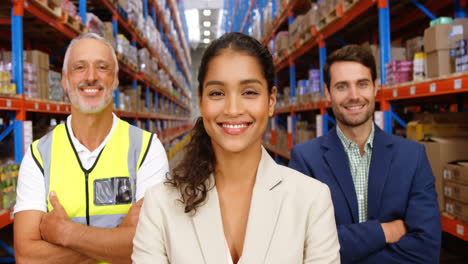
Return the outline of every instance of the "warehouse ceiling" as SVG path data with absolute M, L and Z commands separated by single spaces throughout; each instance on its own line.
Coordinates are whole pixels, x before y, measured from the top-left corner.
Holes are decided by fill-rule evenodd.
M 186 18 L 189 31 L 189 36 L 191 47 L 196 48 L 199 46 L 205 46 L 220 35 L 221 16 L 224 2 L 223 0 L 200 0 L 196 1 L 190 0 L 184 0 L 184 5 Z

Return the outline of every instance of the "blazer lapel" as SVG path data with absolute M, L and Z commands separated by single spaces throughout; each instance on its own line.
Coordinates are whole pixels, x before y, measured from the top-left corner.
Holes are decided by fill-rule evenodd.
M 216 189 L 213 185 L 211 189 L 208 193 L 207 199 L 205 204 L 198 208 L 194 216 L 192 216 L 192 221 L 205 262 L 205 264 L 210 264 L 227 263 L 227 255 L 226 241 L 224 235 L 218 197 Z M 214 178 L 211 174 L 210 180 L 214 183 Z
M 380 206 L 381 198 L 385 183 L 388 176 L 393 156 L 392 144 L 391 136 L 387 134 L 375 125 L 375 134 L 372 153 L 371 164 L 369 169 L 368 190 L 368 215 L 369 219 L 374 219 L 379 217 Z
M 276 188 L 281 185 L 282 180 L 282 176 L 275 170 L 278 166 L 262 146 L 262 155 L 257 172 L 256 181 L 253 192 L 245 238 L 242 256 L 242 263 L 264 263 L 269 247 L 273 235 L 275 230 L 283 199 L 282 193 Z
M 347 156 L 342 144 L 338 136 L 335 128 L 325 135 L 323 141 L 322 146 L 328 150 L 324 152 L 324 157 L 327 162 L 329 167 L 332 171 L 334 176 L 340 187 L 346 199 L 347 203 L 352 215 L 353 222 L 359 222 L 358 211 L 358 206 L 356 194 Z

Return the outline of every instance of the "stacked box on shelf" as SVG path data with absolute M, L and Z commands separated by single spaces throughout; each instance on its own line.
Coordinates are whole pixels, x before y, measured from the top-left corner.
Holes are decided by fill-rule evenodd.
M 25 62 L 23 65 L 23 77 L 24 95 L 28 98 L 34 99 L 39 98 L 40 98 L 40 92 L 38 88 L 37 71 L 36 66 L 33 64 Z
M 425 53 L 423 52 L 419 52 L 414 54 L 413 65 L 413 79 L 414 81 L 423 80 L 426 78 L 427 74 L 427 58 Z
M 305 28 L 305 24 L 303 22 L 305 16 L 303 15 L 297 15 L 299 16 L 295 17 L 293 22 L 289 27 L 289 47 L 291 50 L 295 50 L 296 41 L 299 40 Z
M 103 36 L 106 40 L 110 42 L 113 48 L 116 49 L 116 40 L 113 33 L 113 26 L 112 22 L 104 22 L 104 29 L 105 31 Z
M 135 29 L 137 29 L 137 32 L 143 33 L 145 30 L 145 20 L 143 16 L 143 4 L 141 0 L 127 0 L 127 2 L 126 7 L 127 5 L 126 11 L 128 16 L 128 20 Z
M 457 72 L 468 71 L 468 39 L 464 40 L 459 40 L 454 43 L 455 47 L 451 50 L 451 55 L 455 60 L 455 71 Z
M 23 64 L 23 77 L 24 95 L 28 98 L 39 99 L 41 94 L 38 86 L 44 87 L 42 83 L 38 83 L 38 79 L 37 68 L 36 64 L 39 64 L 43 61 L 39 58 L 42 56 L 36 56 L 34 59 L 35 64 L 26 61 L 26 52 L 24 52 L 24 58 L 25 62 Z M 13 77 L 12 72 L 12 62 L 11 64 L 12 56 L 12 52 L 4 52 L 3 55 L 4 62 L 3 63 L 3 70 L 7 73 L 3 75 L 5 78 L 9 76 Z M 6 85 L 9 89 L 10 94 L 14 94 L 10 92 L 12 92 L 14 87 L 14 93 L 16 93 L 16 87 L 13 85 Z M 29 56 L 27 60 L 32 61 L 30 52 L 28 52 Z M 44 68 L 41 68 L 41 72 L 43 72 Z
M 276 37 L 272 43 L 274 43 L 274 48 L 272 49 L 271 50 L 273 54 L 274 59 L 280 59 L 284 58 L 287 52 L 289 45 L 289 32 L 287 31 L 281 31 L 276 34 Z
M 138 54 L 137 49 L 136 47 L 131 45 L 127 38 L 123 35 L 119 33 L 117 40 L 117 53 L 121 55 L 125 59 L 129 66 L 136 70 L 137 68 L 138 70 Z
M 318 69 L 310 69 L 309 72 L 309 85 L 307 97 L 306 101 L 307 103 L 316 102 L 320 100 L 320 70 Z
M 31 95 L 30 93 L 30 98 L 38 98 L 46 100 L 50 99 L 49 98 L 49 58 L 49 54 L 36 50 L 24 51 L 24 58 L 25 62 L 31 63 L 34 67 L 36 72 L 36 85 L 30 84 L 32 90 L 34 90 L 34 86 L 36 86 L 38 92 L 37 97 L 34 91 Z M 26 85 L 25 88 L 26 91 Z
M 409 60 L 413 60 L 416 53 L 419 53 L 424 51 L 424 40 L 422 36 L 416 36 L 406 41 L 406 59 Z
M 448 18 L 440 18 L 439 23 L 441 24 L 435 24 L 425 29 L 424 34 L 424 48 L 427 55 L 427 69 L 428 77 L 430 78 L 442 76 L 450 74 L 452 71 L 452 66 L 450 56 L 450 49 L 451 47 L 449 38 L 452 31 L 452 20 Z
M 459 220 L 463 222 L 468 224 L 468 162 L 459 161 L 451 162 L 445 166 L 443 174 L 444 182 L 444 188 L 445 204 L 444 208 L 446 212 L 454 216 Z M 464 158 L 468 159 L 468 155 Z
M 9 210 L 7 209 L 12 209 L 15 203 L 16 199 L 16 191 L 17 181 L 19 169 L 19 164 L 14 164 L 8 163 L 0 165 L 0 174 L 1 186 L 2 190 L 0 195 L 1 205 L 2 209 Z
M 11 63 L 0 61 L 0 94 L 8 95 L 12 95 L 16 93 L 16 88 L 15 84 L 12 83 L 12 76 L 10 68 L 11 70 Z M 10 64 L 10 66 L 7 65 Z
M 391 85 L 412 81 L 413 75 L 413 61 L 411 60 L 405 60 L 401 61 L 395 60 L 386 64 L 386 83 L 387 85 Z
M 123 97 L 124 101 L 123 109 L 121 108 L 122 110 L 130 112 L 138 112 L 140 108 L 141 87 L 139 84 L 136 89 L 130 86 L 123 87 L 124 99 Z
M 265 36 L 271 33 L 273 22 L 274 19 L 272 15 L 272 1 L 268 1 L 270 2 L 266 3 L 265 7 L 263 10 L 263 18 L 262 31 L 262 35 Z
M 138 55 L 139 71 L 146 74 L 146 75 L 150 75 L 152 72 L 150 67 L 152 66 L 151 63 L 151 57 L 147 49 L 145 48 L 141 48 L 143 49 L 138 50 Z
M 81 31 L 80 25 L 82 24 L 82 20 L 78 12 L 77 11 L 77 7 L 74 3 L 69 0 L 61 0 L 61 5 L 67 25 L 71 26 L 71 27 L 77 29 L 75 30 Z
M 62 87 L 61 82 L 62 77 L 61 73 L 53 71 L 49 71 L 49 97 L 48 99 L 52 101 L 60 101 L 58 102 L 64 101 L 64 91 Z
M 373 45 L 375 44 L 370 45 L 369 43 L 366 43 L 362 46 L 369 48 L 374 58 L 376 64 L 377 74 L 377 83 L 380 83 L 380 49 L 379 45 Z M 391 49 L 391 60 L 406 60 L 406 49 L 403 47 L 396 46 L 392 46 Z
M 105 25 L 95 14 L 91 13 L 88 12 L 86 15 L 86 26 L 89 32 L 95 33 L 103 37 L 105 37 L 106 33 L 106 27 Z
M 281 107 L 285 107 L 290 105 L 290 88 L 291 87 L 287 86 L 285 88 L 284 86 L 282 93 L 278 93 L 276 107 L 281 108 Z
M 316 137 L 316 132 L 314 127 L 307 121 L 297 121 L 295 127 L 295 140 L 294 144 L 299 144 L 314 138 Z
M 319 4 L 317 3 L 313 3 L 312 2 L 311 7 L 308 11 L 304 16 L 302 20 L 303 25 L 301 29 L 300 36 L 305 36 L 305 40 L 307 40 L 312 37 L 311 34 L 311 30 L 310 32 L 311 27 L 316 26 L 319 24 L 320 17 L 319 16 Z
M 127 6 L 128 0 L 117 0 L 118 6 L 119 4 L 121 8 L 126 11 L 127 10 Z
M 417 114 L 413 117 L 413 121 L 409 122 L 407 126 L 406 137 L 409 139 L 417 141 L 429 138 L 436 137 L 463 136 L 468 136 L 468 114 L 461 112 L 459 113 L 430 113 L 432 114 L 425 113 Z
M 438 199 L 439 209 L 444 210 L 445 206 L 443 176 L 443 172 L 445 165 L 449 162 L 457 160 L 466 159 L 468 156 L 468 137 L 433 137 L 421 142 L 425 147 L 426 153 L 432 169 L 433 173 L 435 177 L 435 185 Z

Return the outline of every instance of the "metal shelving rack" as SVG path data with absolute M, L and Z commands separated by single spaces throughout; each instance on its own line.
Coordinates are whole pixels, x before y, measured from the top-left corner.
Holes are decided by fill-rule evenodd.
M 380 124 L 386 132 L 393 133 L 392 118 L 405 128 L 406 124 L 392 111 L 392 102 L 399 100 L 417 99 L 452 94 L 459 95 L 468 92 L 468 72 L 457 73 L 447 76 L 416 82 L 405 83 L 389 86 L 385 84 L 386 71 L 385 66 L 391 59 L 390 49 L 391 42 L 390 33 L 402 29 L 411 22 L 428 16 L 433 20 L 432 10 L 438 10 L 451 5 L 455 8 L 454 17 L 466 18 L 466 1 L 428 1 L 426 7 L 416 0 L 411 1 L 417 8 L 399 15 L 397 21 L 390 21 L 391 10 L 390 5 L 391 0 L 345 0 L 353 7 L 343 12 L 343 3 L 336 6 L 337 19 L 319 30 L 313 25 L 310 29 L 311 38 L 303 43 L 296 43 L 296 50 L 279 60 L 275 61 L 275 70 L 277 74 L 281 71 L 289 68 L 289 75 L 290 97 L 295 98 L 296 74 L 296 62 L 313 49 L 318 47 L 318 56 L 320 75 L 320 85 L 321 93 L 323 97 L 323 68 L 327 54 L 326 41 L 339 31 L 350 26 L 351 22 L 373 10 L 378 10 L 378 36 L 380 44 L 380 60 L 381 86 L 376 99 L 380 106 L 383 122 Z M 293 145 L 293 138 L 297 112 L 318 111 L 317 126 L 320 120 L 322 127 L 317 135 L 328 133 L 328 123 L 333 121 L 328 114 L 331 104 L 322 97 L 320 101 L 303 105 L 293 105 L 276 109 L 274 119 L 277 120 L 279 114 L 288 114 L 287 120 L 288 134 L 288 153 L 275 148 L 276 134 L 274 128 L 271 132 L 271 144 L 265 141 L 265 146 L 277 158 L 290 159 L 289 151 Z M 280 29 L 286 29 L 294 20 L 294 12 L 304 13 L 299 10 L 304 1 L 297 0 L 279 1 L 284 6 L 281 14 L 277 13 L 278 8 L 273 0 L 273 23 L 271 32 L 264 32 L 261 42 L 266 45 L 272 40 Z M 249 21 L 252 12 L 249 7 L 248 13 L 243 11 L 244 17 L 231 10 L 241 9 L 237 0 L 225 0 L 225 8 L 233 15 L 228 15 L 224 24 L 225 31 L 239 31 L 247 33 L 248 29 L 244 28 L 245 21 Z M 468 242 L 468 225 L 445 215 L 441 215 L 443 231 L 444 231 Z M 262 10 L 266 5 L 266 0 L 250 1 L 250 7 L 254 6 Z M 458 109 L 463 111 L 463 102 L 458 101 Z
M 154 113 L 140 113 L 115 110 L 117 115 L 136 121 L 141 119 L 145 120 L 146 129 L 150 128 L 150 122 L 155 122 L 158 134 L 162 142 L 166 145 L 186 134 L 191 127 L 190 114 L 190 105 L 182 101 L 190 102 L 191 89 L 189 68 L 191 63 L 186 30 L 186 25 L 182 25 L 180 14 L 183 10 L 182 1 L 174 0 L 167 0 L 166 5 L 176 17 L 172 17 L 176 25 L 177 39 L 168 38 L 169 28 L 168 21 L 164 21 L 162 9 L 156 0 L 143 0 L 145 19 L 149 19 L 147 10 L 151 11 L 153 21 L 165 39 L 166 44 L 176 62 L 178 71 L 183 72 L 185 85 L 178 83 L 165 64 L 159 60 L 158 66 L 170 76 L 176 92 L 171 93 L 156 81 L 151 81 L 145 75 L 127 66 L 119 59 L 120 74 L 132 80 L 132 85 L 135 90 L 138 84 L 142 85 L 146 99 L 145 106 L 149 108 L 149 97 L 154 95 L 156 110 L 159 97 L 183 109 L 183 116 Z M 23 21 L 24 17 L 37 19 L 42 24 L 38 30 L 45 29 L 55 29 L 55 36 L 62 47 L 41 47 L 40 43 L 34 46 L 57 56 L 55 48 L 64 51 L 69 41 L 81 32 L 66 26 L 63 17 L 57 16 L 35 5 L 32 0 L 11 0 L 2 2 L 0 6 L 1 10 L 11 9 L 11 18 L 0 19 L 0 25 L 11 25 L 11 36 L 3 34 L 2 36 L 11 40 L 13 69 L 13 81 L 17 87 L 16 95 L 10 96 L 0 96 L 0 111 L 7 111 L 14 123 L 0 134 L 0 141 L 10 133 L 14 133 L 15 162 L 21 162 L 24 150 L 23 135 L 23 124 L 26 119 L 26 112 L 35 112 L 55 114 L 70 114 L 70 105 L 66 103 L 30 99 L 26 99 L 24 95 L 23 74 L 23 53 L 24 47 L 23 32 L 30 24 L 24 26 Z M 146 41 L 132 27 L 129 22 L 116 7 L 116 1 L 110 0 L 96 0 L 92 1 L 78 0 L 78 6 L 83 23 L 86 24 L 86 17 L 87 5 L 98 5 L 107 9 L 112 15 L 113 31 L 115 38 L 120 30 L 132 36 L 132 45 L 147 48 L 153 57 L 160 58 L 159 54 L 150 48 Z M 178 121 L 181 125 L 168 129 L 164 127 L 166 121 Z M 176 47 L 176 42 L 182 43 L 184 53 L 179 53 Z M 114 96 L 114 104 L 119 105 L 118 96 Z M 31 49 L 31 44 L 26 43 L 27 49 Z M 188 91 L 182 87 L 189 87 Z M 182 96 L 186 100 L 181 100 Z

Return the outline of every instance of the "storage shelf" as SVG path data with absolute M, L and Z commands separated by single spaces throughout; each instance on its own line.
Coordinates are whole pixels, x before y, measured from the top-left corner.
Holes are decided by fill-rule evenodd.
M 156 1 L 153 1 L 155 9 L 156 9 L 157 17 L 161 19 L 163 21 L 162 25 L 163 23 L 164 32 L 168 37 L 169 42 L 175 52 L 180 65 L 183 69 L 183 72 L 187 81 L 188 79 L 189 81 L 190 77 L 189 70 L 184 66 L 186 66 L 183 62 L 181 55 L 176 47 L 174 43 L 175 40 L 170 37 L 169 32 L 170 32 L 169 25 L 166 24 L 166 20 L 164 22 L 162 18 L 164 18 L 163 12 Z
M 176 80 L 167 67 L 160 59 L 162 57 L 155 51 L 148 46 L 147 40 L 142 39 L 139 34 L 136 34 L 135 30 L 131 26 L 129 21 L 125 21 L 118 13 L 115 6 L 108 0 L 101 0 L 105 5 L 114 15 L 117 19 L 119 25 L 123 26 L 126 31 L 129 32 L 136 41 L 141 47 L 145 47 L 153 57 L 158 58 L 158 64 L 159 68 L 163 69 L 170 77 L 173 83 L 184 96 L 188 98 L 188 94 Z
M 404 83 L 386 87 L 385 89 L 378 91 L 383 94 L 383 98 L 390 101 L 394 100 L 425 97 L 465 92 L 468 92 L 468 72 L 461 72 L 459 73 L 455 73 L 451 75 L 437 78 L 424 80 L 425 81 Z
M 291 3 L 285 5 L 283 12 L 280 16 L 278 16 L 274 19 L 272 28 L 271 32 L 270 32 L 263 37 L 262 41 L 263 45 L 267 45 L 269 41 L 273 39 L 280 27 L 287 21 L 289 14 L 292 10 L 299 2 L 301 0 L 292 0 Z
M 250 14 L 251 13 L 254 6 L 254 1 L 252 0 L 250 3 L 250 4 L 245 16 L 241 25 L 240 32 L 243 32 L 244 30 L 244 28 L 249 18 Z
M 185 126 L 180 128 L 173 129 L 169 129 L 165 131 L 166 135 L 165 137 L 163 137 L 162 141 L 163 145 L 167 145 L 168 144 L 172 141 L 180 137 L 189 132 L 192 128 L 192 126 L 190 124 L 189 126 Z M 169 136 L 166 134 L 170 134 L 170 136 Z
M 45 23 L 56 29 L 64 35 L 71 39 L 76 37 L 77 35 L 78 37 L 78 32 L 75 31 L 66 26 L 64 22 L 64 18 L 62 17 L 57 17 L 48 12 L 45 12 L 32 1 L 24 4 L 24 10 L 29 13 L 33 15 Z
M 2 209 L 0 212 L 0 228 L 2 228 L 8 225 L 13 223 L 13 211 L 12 209 L 6 210 Z
M 168 0 L 171 10 L 172 15 L 177 14 L 177 15 L 174 20 L 175 20 L 175 23 L 178 30 L 177 31 L 184 50 L 185 55 L 185 59 L 186 59 L 189 65 L 191 65 L 191 57 L 187 42 L 186 43 L 185 33 L 182 26 L 181 27 L 182 22 L 180 20 L 180 15 L 181 17 L 180 11 L 175 5 L 174 0 Z
M 299 45 L 300 47 L 292 53 L 284 57 L 280 60 L 275 62 L 275 71 L 278 72 L 283 69 L 289 66 L 289 64 L 316 46 L 318 46 L 320 41 L 322 41 L 333 35 L 340 30 L 357 18 L 377 3 L 375 0 L 360 0 L 354 7 L 350 9 L 334 22 L 331 23 L 324 27 L 323 29 L 317 30 L 314 26 L 310 28 L 311 35 L 312 35 L 311 39 L 301 45 Z
M 447 76 L 415 82 L 402 83 L 397 85 L 387 86 L 383 89 L 380 88 L 376 97 L 377 102 L 398 100 L 405 99 L 419 98 L 449 94 L 453 94 L 465 92 L 468 92 L 468 72 L 461 72 L 460 73 L 456 73 Z M 322 98 L 319 102 L 312 103 L 301 105 L 288 106 L 275 109 L 275 114 L 290 113 L 303 111 L 318 110 L 322 108 L 331 108 L 331 103 Z
M 190 117 L 181 117 L 162 114 L 145 112 L 132 112 L 115 109 L 114 111 L 118 117 L 123 117 L 139 119 L 153 119 L 164 120 L 185 121 L 190 121 Z
M 24 104 L 24 108 L 26 112 L 30 112 L 58 114 L 70 114 L 71 107 L 68 103 L 48 101 L 43 100 L 27 99 L 23 100 L 18 96 L 7 97 L 9 96 L 0 96 L 0 110 L 7 110 L 18 111 L 22 109 L 22 105 Z M 119 116 L 128 117 L 138 119 L 140 118 L 147 119 L 176 120 L 177 121 L 188 121 L 191 119 L 189 117 L 185 117 L 173 116 L 164 114 L 144 112 L 131 112 L 115 109 L 114 112 Z
M 135 71 L 128 66 L 123 63 L 119 60 L 119 71 L 127 74 L 138 81 L 145 84 L 148 87 L 150 87 L 155 91 L 160 94 L 161 94 L 178 105 L 187 110 L 190 110 L 190 107 L 183 102 L 179 99 L 171 94 L 171 93 L 162 87 L 156 79 L 152 80 L 150 80 L 147 78 L 145 73 L 140 73 Z
M 263 146 L 268 150 L 284 158 L 289 160 L 290 158 L 290 151 L 286 152 L 278 150 L 274 145 L 268 144 L 264 142 L 263 141 Z
M 441 216 L 441 218 L 442 230 L 465 241 L 468 241 L 468 224 L 457 220 L 452 218 L 444 212 Z
M 318 110 L 324 108 L 328 108 L 332 107 L 330 102 L 325 100 L 326 99 L 320 99 L 322 100 L 312 103 L 303 104 L 297 105 L 287 106 L 275 109 L 275 114 L 290 113 L 308 111 L 314 110 Z
M 6 110 L 17 111 L 21 109 L 22 105 L 21 97 L 18 95 L 11 95 L 13 96 L 7 95 L 0 95 L 0 110 Z

